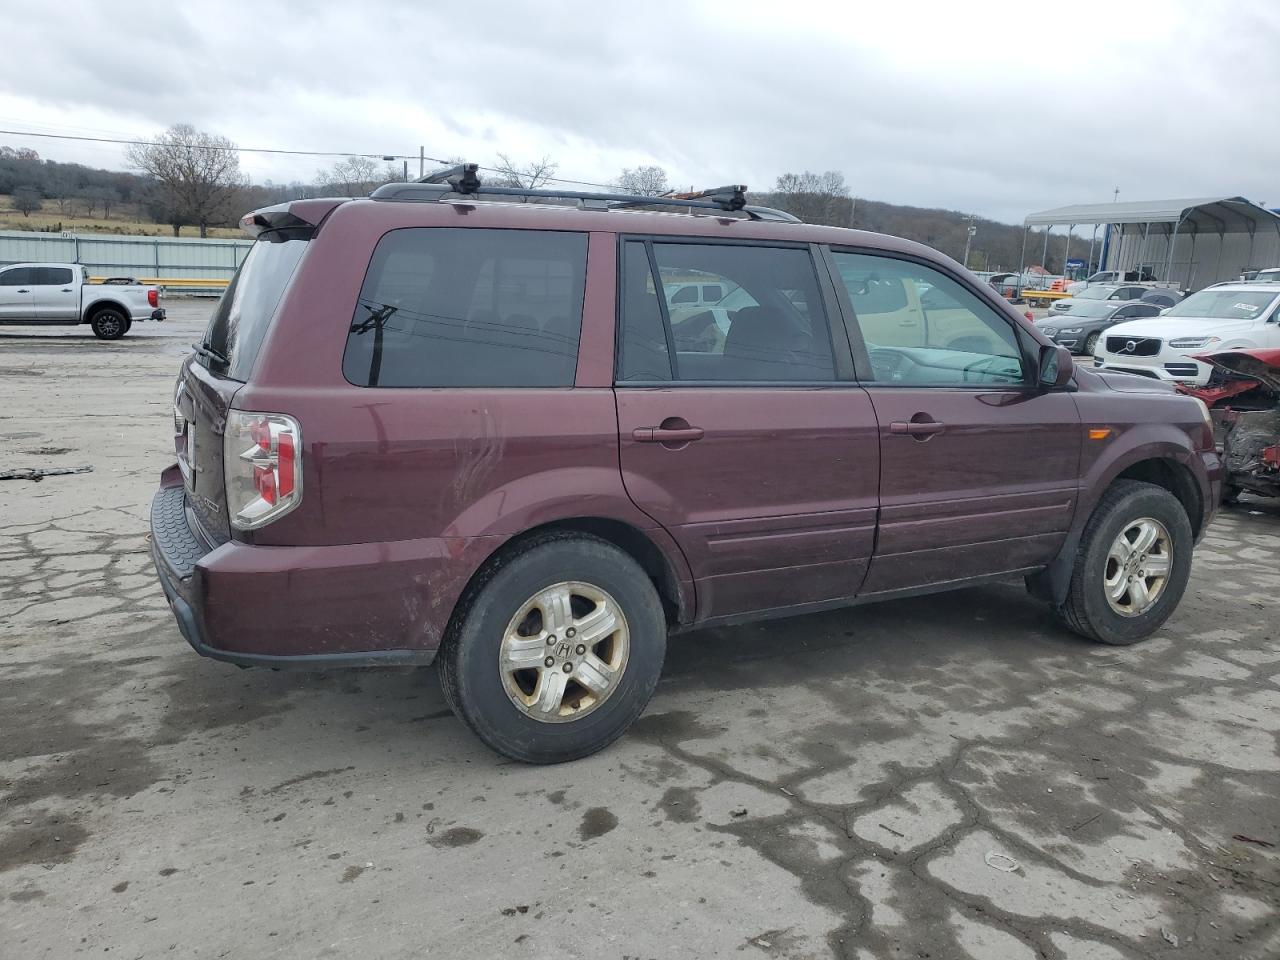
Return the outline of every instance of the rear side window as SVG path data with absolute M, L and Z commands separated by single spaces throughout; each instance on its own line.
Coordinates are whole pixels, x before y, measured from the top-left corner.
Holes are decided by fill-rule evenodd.
M 617 377 L 619 383 L 665 380 L 689 382 L 760 382 L 834 381 L 835 377 L 831 339 L 811 256 L 805 249 L 705 243 L 676 243 L 629 241 L 624 248 L 621 302 L 621 339 Z M 686 303 L 677 298 L 687 284 L 705 280 L 725 295 L 715 303 Z
M 294 239 L 280 242 L 261 240 L 255 242 L 215 309 L 205 336 L 205 343 L 229 359 L 224 375 L 234 380 L 247 380 L 283 293 L 309 243 L 305 240 Z
M 35 269 L 35 285 L 68 285 L 72 283 L 73 272 L 70 268 L 62 267 L 40 267 Z
M 350 327 L 343 365 L 345 379 L 358 386 L 410 387 L 567 387 L 574 383 L 582 316 L 587 250 L 587 234 L 521 230 L 438 228 L 410 228 L 388 232 L 375 249 Z

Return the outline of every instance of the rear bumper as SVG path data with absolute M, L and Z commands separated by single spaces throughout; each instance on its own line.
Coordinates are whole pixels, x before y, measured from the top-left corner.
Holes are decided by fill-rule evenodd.
M 426 593 L 448 555 L 446 541 L 413 541 L 391 544 L 362 544 L 321 547 L 267 547 L 231 542 L 210 548 L 193 533 L 187 515 L 183 486 L 166 470 L 166 483 L 157 491 L 151 506 L 152 557 L 161 585 L 183 637 L 200 655 L 244 666 L 315 669 L 343 666 L 422 665 L 431 663 L 456 597 L 447 603 L 431 604 Z

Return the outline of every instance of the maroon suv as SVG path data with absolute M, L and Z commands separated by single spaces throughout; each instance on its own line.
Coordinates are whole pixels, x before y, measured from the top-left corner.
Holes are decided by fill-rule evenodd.
M 178 379 L 174 403 L 177 463 L 163 473 L 152 507 L 153 559 L 183 635 L 200 654 L 243 665 L 318 667 L 436 662 L 451 707 L 493 749 L 523 762 L 580 758 L 612 742 L 639 716 L 656 686 L 669 632 L 937 591 L 1018 576 L 1078 634 L 1119 645 L 1148 637 L 1172 614 L 1187 584 L 1192 551 L 1220 496 L 1221 470 L 1204 405 L 1150 379 L 1082 370 L 984 284 L 935 250 L 891 237 L 804 224 L 776 211 L 746 206 L 739 188 L 681 202 L 487 188 L 468 169 L 444 182 L 387 185 L 365 200 L 301 200 L 244 217 L 257 239 Z

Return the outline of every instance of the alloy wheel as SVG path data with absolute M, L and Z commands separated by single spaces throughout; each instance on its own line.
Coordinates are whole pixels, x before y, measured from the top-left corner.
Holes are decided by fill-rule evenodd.
M 1172 539 L 1166 527 L 1158 521 L 1149 517 L 1135 520 L 1125 526 L 1116 538 L 1108 551 L 1104 573 L 1104 587 L 1110 608 L 1123 617 L 1137 617 L 1149 611 L 1158 601 L 1166 585 L 1172 566 Z
M 520 711 L 534 720 L 553 723 L 576 720 L 598 709 L 617 688 L 626 668 L 629 651 L 629 631 L 625 615 L 615 599 L 599 587 L 580 581 L 566 581 L 547 587 L 528 599 L 511 619 L 504 634 L 499 653 L 499 666 L 507 695 Z

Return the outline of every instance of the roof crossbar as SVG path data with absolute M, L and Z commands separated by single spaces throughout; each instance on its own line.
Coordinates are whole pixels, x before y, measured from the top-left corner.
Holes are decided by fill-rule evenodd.
M 438 170 L 410 183 L 390 183 L 376 189 L 370 196 L 374 199 L 404 199 L 441 200 L 451 194 L 576 201 L 578 206 L 584 208 L 613 209 L 625 207 L 668 206 L 689 209 L 705 209 L 744 213 L 753 220 L 799 222 L 798 218 L 784 211 L 746 204 L 746 185 L 731 185 L 688 193 L 662 196 L 483 185 L 479 177 L 479 166 L 473 162 Z

